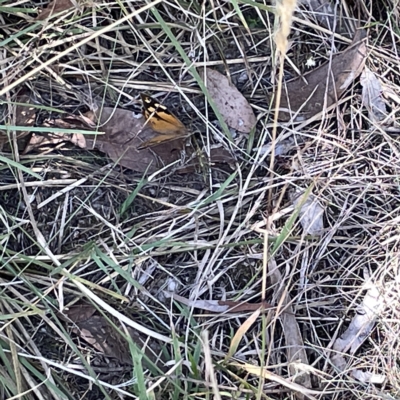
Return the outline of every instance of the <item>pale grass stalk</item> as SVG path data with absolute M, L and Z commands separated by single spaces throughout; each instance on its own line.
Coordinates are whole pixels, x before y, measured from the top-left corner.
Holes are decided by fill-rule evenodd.
M 279 111 L 282 89 L 282 85 L 284 69 L 284 60 L 288 45 L 288 36 L 289 36 L 292 23 L 292 17 L 297 4 L 297 0 L 277 0 L 276 7 L 277 12 L 276 15 L 279 20 L 280 26 L 275 33 L 274 38 L 279 54 L 280 61 L 278 81 L 275 102 L 275 107 L 274 122 L 272 136 L 271 157 L 270 161 L 271 181 L 273 177 L 273 168 L 275 160 L 275 147 L 277 130 Z M 270 189 L 268 199 L 268 203 L 271 204 L 272 196 L 272 192 Z M 275 210 L 280 206 L 277 203 Z
M 282 85 L 284 69 L 284 61 L 288 43 L 287 39 L 290 33 L 292 22 L 292 17 L 297 4 L 297 0 L 277 0 L 276 5 L 276 16 L 279 20 L 280 24 L 280 28 L 275 33 L 274 38 L 279 55 L 280 61 L 278 82 L 275 101 L 275 106 L 274 121 L 272 133 L 270 165 L 270 182 L 272 182 L 274 177 L 275 150 L 277 131 L 279 111 L 282 89 Z M 265 297 L 267 285 L 268 262 L 269 256 L 269 248 L 268 237 L 271 230 L 271 226 L 269 222 L 265 231 L 264 236 L 263 269 L 261 296 L 263 301 L 265 301 Z M 258 399 L 261 399 L 262 389 L 264 385 L 265 377 L 261 374 L 259 382 L 259 388 Z M 268 195 L 268 206 L 272 208 L 272 189 L 270 188 Z M 263 360 L 265 360 L 265 348 L 263 348 L 260 366 L 260 370 L 264 368 Z M 274 207 L 272 215 L 279 209 L 279 202 Z M 263 329 L 266 325 L 265 316 L 263 316 Z M 269 217 L 267 221 L 272 221 Z M 280 199 L 284 196 L 281 194 Z

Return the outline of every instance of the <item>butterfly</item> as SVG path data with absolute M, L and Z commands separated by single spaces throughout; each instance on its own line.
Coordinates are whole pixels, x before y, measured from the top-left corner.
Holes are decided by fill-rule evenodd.
M 141 94 L 141 98 L 143 105 L 143 114 L 146 120 L 146 126 L 150 127 L 157 135 L 143 143 L 138 148 L 138 150 L 154 146 L 170 141 L 188 136 L 188 131 L 181 121 L 164 106 L 160 104 L 153 98 L 145 94 Z

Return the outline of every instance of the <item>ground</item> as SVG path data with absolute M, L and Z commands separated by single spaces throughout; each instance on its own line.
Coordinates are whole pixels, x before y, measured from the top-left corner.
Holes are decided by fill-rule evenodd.
M 279 84 L 280 60 L 275 41 L 279 17 L 274 6 L 246 1 L 210 2 L 125 1 L 96 3 L 59 0 L 54 2 L 28 1 L 0 5 L 1 104 L 0 151 L 0 221 L 1 281 L 0 398 L 53 399 L 112 399 L 125 398 L 190 399 L 217 398 L 252 399 L 397 399 L 400 394 L 399 343 L 399 285 L 400 154 L 399 5 L 396 0 L 333 2 L 332 7 L 318 8 L 318 1 L 298 2 L 291 25 L 283 71 L 283 90 L 290 90 L 290 79 L 306 79 L 349 47 L 356 27 L 363 27 L 368 39 L 362 75 L 353 76 L 341 98 L 301 123 L 274 121 L 274 94 Z M 57 135 L 66 130 L 59 124 L 74 115 L 80 122 L 66 128 L 90 132 L 83 119 L 86 112 L 109 107 L 142 113 L 141 93 L 150 94 L 177 117 L 191 134 L 185 141 L 185 152 L 208 155 L 213 147 L 220 160 L 197 161 L 186 170 L 175 167 L 158 172 L 134 171 L 100 148 L 80 148 L 70 142 L 53 142 L 25 150 L 32 133 L 43 138 L 52 128 Z M 229 78 L 257 115 L 257 125 L 249 134 L 230 129 L 231 141 L 191 71 L 191 66 L 213 68 Z M 365 97 L 375 84 L 379 95 Z M 334 11 L 328 22 L 320 15 Z M 318 219 L 320 230 L 315 232 L 313 218 Z M 384 107 L 377 112 L 376 97 Z

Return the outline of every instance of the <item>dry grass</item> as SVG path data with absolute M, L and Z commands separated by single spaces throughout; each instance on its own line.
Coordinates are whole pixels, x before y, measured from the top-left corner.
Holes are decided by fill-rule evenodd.
M 394 131 L 369 124 L 357 81 L 330 115 L 299 127 L 279 125 L 277 139 L 294 136 L 296 145 L 288 155 L 275 157 L 274 164 L 256 148 L 272 139 L 270 107 L 265 93 L 271 92 L 278 72 L 273 41 L 274 7 L 246 1 L 176 2 L 112 2 L 77 4 L 68 11 L 43 23 L 32 21 L 43 2 L 23 1 L 0 4 L 0 49 L 2 112 L 9 127 L 10 147 L 0 154 L 0 255 L 0 316 L 0 398 L 53 399 L 147 398 L 170 399 L 287 399 L 301 397 L 297 388 L 282 321 L 286 309 L 282 299 L 288 294 L 310 366 L 312 386 L 302 392 L 314 399 L 394 399 L 400 396 L 399 342 L 399 291 L 400 143 L 398 139 L 400 90 L 399 67 L 399 1 L 359 2 L 362 24 L 369 28 L 368 65 L 384 86 L 386 105 L 391 108 L 388 123 Z M 71 147 L 53 149 L 51 153 L 23 155 L 15 138 L 15 103 L 24 91 L 38 107 L 36 125 L 48 116 L 62 112 L 79 113 L 104 104 L 139 111 L 139 92 L 167 95 L 165 103 L 187 124 L 206 153 L 217 140 L 230 148 L 189 69 L 206 64 L 225 72 L 248 99 L 260 118 L 254 137 L 235 136 L 237 163 L 234 172 L 225 166 L 182 176 L 158 175 L 151 182 L 111 163 L 101 153 L 78 150 Z M 103 312 L 113 326 L 124 334 L 128 326 L 139 332 L 142 342 L 131 340 L 128 351 L 115 341 L 115 354 L 123 353 L 130 361 L 107 357 L 82 339 L 62 318 L 61 310 L 84 300 Z M 302 5 L 294 16 L 285 66 L 285 80 L 308 71 L 307 60 L 312 58 L 318 65 L 329 60 L 333 35 Z M 381 290 L 386 305 L 371 333 L 355 354 L 346 356 L 346 370 L 338 371 L 331 362 L 333 342 L 346 330 L 371 282 Z M 293 189 L 309 187 L 326 209 L 324 216 L 326 229 L 320 238 L 311 238 L 290 218 L 296 215 L 288 196 Z M 189 300 L 234 300 L 256 304 L 264 298 L 275 307 L 246 324 L 252 313 L 211 313 L 171 299 L 164 292 L 172 291 Z M 358 11 L 351 0 L 338 3 L 336 11 L 346 26 L 356 26 Z M 354 368 L 386 376 L 383 384 L 363 383 L 350 376 Z M 350 41 L 342 31 L 335 36 L 335 48 L 342 51 Z M 244 365 L 265 366 L 270 375 L 247 371 Z M 282 279 L 274 283 L 271 267 L 275 262 Z M 263 272 L 266 277 L 267 290 L 262 290 Z

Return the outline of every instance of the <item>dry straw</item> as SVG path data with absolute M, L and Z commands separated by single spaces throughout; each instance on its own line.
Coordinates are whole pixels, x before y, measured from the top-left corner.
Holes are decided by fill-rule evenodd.
M 275 107 L 274 124 L 272 134 L 272 142 L 270 163 L 271 179 L 273 178 L 273 168 L 275 156 L 275 146 L 279 111 L 282 88 L 284 61 L 285 56 L 288 45 L 288 36 L 289 36 L 292 23 L 292 17 L 297 4 L 297 0 L 276 0 L 276 16 L 279 23 L 274 25 L 279 27 L 276 31 L 274 37 L 277 49 L 280 54 L 280 69 L 275 100 Z M 272 196 L 272 190 L 269 190 L 268 203 L 271 204 Z M 278 208 L 279 204 L 275 206 Z
M 297 0 L 276 0 L 276 9 L 277 15 L 280 21 L 280 26 L 275 35 L 275 42 L 278 50 L 284 55 L 286 52 L 288 40 L 287 39 L 290 33 L 292 22 L 292 17 L 295 10 L 297 4 Z

